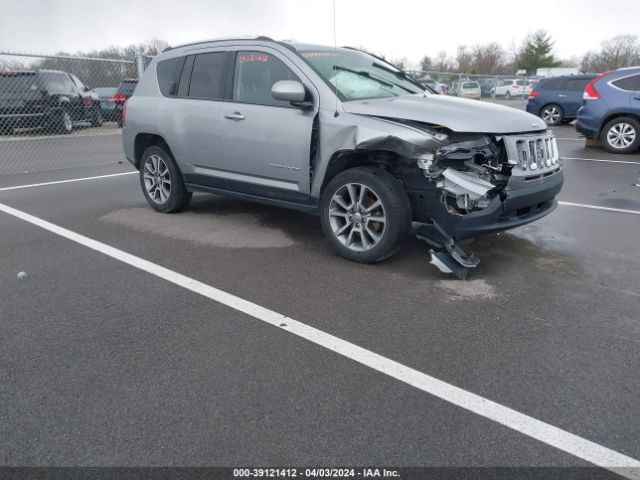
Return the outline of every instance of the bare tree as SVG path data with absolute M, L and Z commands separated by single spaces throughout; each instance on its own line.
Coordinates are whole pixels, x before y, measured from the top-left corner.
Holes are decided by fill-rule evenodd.
M 495 75 L 500 73 L 506 62 L 506 52 L 497 42 L 474 46 L 471 52 L 473 69 L 476 73 L 480 74 Z
M 637 35 L 625 34 L 614 37 L 603 42 L 600 52 L 589 52 L 583 57 L 582 64 L 583 71 L 590 71 L 599 72 L 621 68 L 640 64 L 640 43 Z
M 471 73 L 472 67 L 472 54 L 470 49 L 465 45 L 459 45 L 457 49 L 456 61 L 457 63 L 457 68 L 460 72 L 467 73 Z
M 451 60 L 448 55 L 446 51 L 441 51 L 436 55 L 434 63 L 434 67 L 436 71 L 441 72 L 447 72 L 451 71 L 453 66 Z

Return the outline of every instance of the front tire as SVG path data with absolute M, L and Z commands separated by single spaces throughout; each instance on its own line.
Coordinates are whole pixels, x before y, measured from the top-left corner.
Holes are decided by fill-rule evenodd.
M 556 126 L 564 122 L 564 114 L 563 110 L 559 105 L 555 104 L 550 104 L 545 106 L 541 109 L 540 116 L 543 120 L 549 126 Z
M 505 99 L 508 100 L 512 99 L 511 98 L 511 94 L 510 91 L 507 91 L 505 95 Z
M 607 123 L 603 129 L 601 135 L 601 143 L 604 149 L 611 153 L 619 153 L 624 154 L 633 152 L 640 147 L 640 123 L 635 118 L 629 117 L 618 117 Z
M 323 231 L 330 245 L 340 256 L 353 261 L 364 263 L 374 263 L 384 260 L 398 251 L 411 226 L 411 208 L 405 192 L 398 180 L 385 170 L 374 167 L 357 167 L 342 172 L 332 179 L 326 187 L 321 197 L 321 223 Z
M 180 170 L 168 149 L 158 146 L 151 146 L 144 151 L 141 161 L 139 177 L 144 196 L 151 207 L 162 213 L 173 213 L 184 209 L 189 204 L 193 193 L 186 190 Z

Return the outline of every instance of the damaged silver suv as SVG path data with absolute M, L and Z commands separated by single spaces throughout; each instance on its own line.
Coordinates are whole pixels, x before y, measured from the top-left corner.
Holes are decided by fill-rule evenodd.
M 158 212 L 176 212 L 186 207 L 194 191 L 210 192 L 292 208 L 319 215 L 327 240 L 339 255 L 358 262 L 378 262 L 395 253 L 415 222 L 418 237 L 429 244 L 434 265 L 463 279 L 479 260 L 462 249 L 460 244 L 480 235 L 504 230 L 537 220 L 554 210 L 563 179 L 555 138 L 541 119 L 513 108 L 434 94 L 386 61 L 358 50 L 282 43 L 260 36 L 254 39 L 209 41 L 171 48 L 154 58 L 128 102 L 123 117 L 123 141 L 126 158 L 140 171 L 141 188 L 149 204 Z

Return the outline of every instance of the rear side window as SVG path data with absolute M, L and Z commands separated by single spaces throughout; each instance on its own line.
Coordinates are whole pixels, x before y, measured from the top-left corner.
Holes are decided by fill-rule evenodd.
M 118 89 L 118 93 L 125 94 L 123 95 L 129 96 L 133 95 L 133 93 L 137 85 L 137 82 L 133 81 L 122 81 L 119 85 Z
M 541 87 L 544 89 L 549 90 L 561 90 L 563 86 L 564 80 L 560 78 L 550 78 L 552 79 L 545 80 L 544 83 L 541 83 Z
M 35 73 L 9 72 L 11 73 L 0 73 L 0 93 L 15 96 L 27 96 L 33 93 L 37 93 L 39 89 L 36 79 Z
M 279 59 L 265 52 L 253 51 L 241 51 L 237 54 L 235 70 L 233 93 L 233 101 L 261 105 L 291 107 L 289 102 L 274 99 L 271 94 L 271 87 L 280 80 L 294 80 L 299 81 L 298 77 Z
M 186 57 L 179 57 L 162 61 L 157 64 L 156 70 L 159 88 L 163 96 L 176 96 L 178 92 L 178 85 L 182 68 Z
M 565 90 L 583 92 L 590 80 L 591 79 L 567 79 L 565 85 Z
M 640 74 L 630 76 L 626 77 L 611 82 L 614 86 L 622 90 L 629 91 L 633 91 L 640 90 Z
M 215 52 L 196 55 L 191 76 L 189 92 L 189 97 L 208 99 L 223 99 L 222 90 L 225 59 L 226 52 Z

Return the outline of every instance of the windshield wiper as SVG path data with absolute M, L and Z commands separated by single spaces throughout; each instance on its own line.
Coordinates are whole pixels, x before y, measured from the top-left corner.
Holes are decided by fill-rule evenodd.
M 345 71 L 351 73 L 371 79 L 387 87 L 399 86 L 394 83 L 384 80 L 374 75 L 369 72 L 361 70 L 356 70 L 346 67 L 338 65 L 334 65 L 333 68 L 335 70 Z
M 404 79 L 423 90 L 424 90 L 424 87 L 411 77 L 401 70 L 395 71 L 381 64 L 377 63 L 373 63 L 372 66 L 374 67 L 390 73 L 399 78 Z M 405 90 L 406 91 L 412 93 L 417 93 L 399 84 L 394 83 L 394 85 Z

